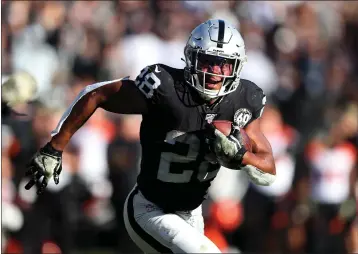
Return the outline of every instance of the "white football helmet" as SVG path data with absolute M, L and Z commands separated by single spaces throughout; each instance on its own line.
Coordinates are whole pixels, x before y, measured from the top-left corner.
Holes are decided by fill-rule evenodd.
M 240 78 L 240 73 L 244 64 L 247 60 L 245 49 L 244 41 L 240 33 L 234 26 L 223 20 L 217 19 L 211 19 L 197 26 L 192 32 L 185 47 L 184 51 L 186 66 L 184 69 L 185 76 L 185 80 L 198 91 L 203 98 L 207 99 L 211 99 L 225 95 L 236 90 L 239 84 Z M 214 63 L 228 63 L 232 64 L 232 70 L 230 75 L 220 75 L 203 71 L 199 68 L 202 63 L 207 61 Z M 211 76 L 222 77 L 222 87 L 218 90 L 206 89 L 205 81 Z

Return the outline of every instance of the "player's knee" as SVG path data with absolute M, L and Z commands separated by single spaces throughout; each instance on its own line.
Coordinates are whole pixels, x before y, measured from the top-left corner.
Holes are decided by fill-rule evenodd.
M 168 247 L 175 253 L 220 253 L 220 251 L 214 243 L 210 240 L 202 233 L 201 233 L 195 228 L 183 220 L 179 216 L 172 214 L 166 214 L 168 215 L 157 217 L 152 217 L 146 225 L 147 229 L 151 228 L 151 234 L 157 237 L 158 240 Z

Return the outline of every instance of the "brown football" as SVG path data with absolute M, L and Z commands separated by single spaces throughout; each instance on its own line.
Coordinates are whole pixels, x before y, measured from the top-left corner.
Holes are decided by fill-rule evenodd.
M 214 120 L 212 123 L 215 127 L 217 129 L 227 136 L 230 134 L 232 127 L 232 122 L 227 120 Z M 240 129 L 240 133 L 242 137 L 246 150 L 252 152 L 253 147 L 253 143 L 252 141 L 244 129 Z
M 214 120 L 212 123 L 215 127 L 217 129 L 223 133 L 224 135 L 228 136 L 230 134 L 232 127 L 232 122 L 227 120 Z
M 253 142 L 247 134 L 245 130 L 244 129 L 240 129 L 240 132 L 244 142 L 244 145 L 247 151 L 252 152 L 253 148 Z

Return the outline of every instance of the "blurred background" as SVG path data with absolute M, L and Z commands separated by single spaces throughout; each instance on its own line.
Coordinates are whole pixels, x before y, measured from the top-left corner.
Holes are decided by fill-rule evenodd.
M 47 142 L 62 113 L 81 89 L 95 82 L 119 78 L 130 75 L 133 80 L 142 68 L 149 64 L 162 63 L 179 68 L 185 66 L 181 59 L 186 41 L 192 29 L 208 18 L 222 18 L 234 24 L 241 31 L 246 43 L 248 61 L 241 76 L 253 81 L 263 89 L 269 98 L 262 120 L 263 131 L 271 143 L 276 161 L 277 180 L 271 187 L 254 186 L 241 172 L 223 169 L 213 183 L 209 200 L 203 205 L 206 224 L 205 234 L 216 243 L 223 252 L 264 253 L 358 253 L 357 189 L 358 108 L 358 1 L 308 1 L 153 1 L 2 1 L 1 47 L 2 55 L 2 83 L 10 75 L 19 71 L 27 71 L 35 77 L 38 83 L 37 99 L 32 104 L 16 106 L 16 110 L 28 115 L 2 119 L 2 251 L 8 253 L 133 253 L 138 251 L 128 237 L 122 221 L 122 212 L 124 200 L 135 182 L 139 168 L 140 150 L 138 135 L 141 117 L 114 115 L 99 109 L 75 135 L 63 155 L 63 169 L 59 185 L 49 184 L 47 191 L 41 196 L 36 196 L 35 190 L 25 191 L 24 167 L 36 150 Z

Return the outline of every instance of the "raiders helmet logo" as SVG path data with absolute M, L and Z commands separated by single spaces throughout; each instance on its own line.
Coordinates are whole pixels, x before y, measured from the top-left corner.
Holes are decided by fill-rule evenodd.
M 249 122 L 252 117 L 252 113 L 247 109 L 246 108 L 242 108 L 237 110 L 234 116 L 234 122 L 241 128 L 245 127 L 248 122 Z

